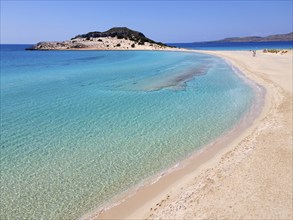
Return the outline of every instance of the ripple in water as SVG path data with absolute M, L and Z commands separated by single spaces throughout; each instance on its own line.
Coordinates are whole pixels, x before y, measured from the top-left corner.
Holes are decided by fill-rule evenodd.
M 230 128 L 247 112 L 254 98 L 252 89 L 239 78 L 226 63 L 219 59 L 210 56 L 193 53 L 138 51 L 65 51 L 24 51 L 12 49 L 8 52 L 2 51 L 1 58 L 1 200 L 0 219 L 69 219 L 78 218 L 88 211 L 104 203 L 116 195 L 126 190 L 162 170 L 172 166 L 195 150 L 208 143 Z M 71 62 L 66 66 L 61 64 Z

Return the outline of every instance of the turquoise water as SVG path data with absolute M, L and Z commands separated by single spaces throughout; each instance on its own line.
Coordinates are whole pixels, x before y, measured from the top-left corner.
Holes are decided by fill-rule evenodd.
M 1 198 L 0 219 L 67 219 L 78 218 L 90 210 L 108 201 L 114 196 L 132 187 L 147 178 L 171 166 L 230 129 L 249 109 L 254 99 L 253 89 L 242 81 L 233 71 L 230 66 L 218 58 L 195 53 L 169 52 L 123 51 L 23 51 L 24 46 L 1 46 Z

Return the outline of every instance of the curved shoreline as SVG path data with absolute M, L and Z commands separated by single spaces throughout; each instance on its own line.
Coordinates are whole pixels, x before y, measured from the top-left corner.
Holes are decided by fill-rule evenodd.
M 178 188 L 178 185 L 189 176 L 199 172 L 205 166 L 215 160 L 217 160 L 217 157 L 227 151 L 232 149 L 231 145 L 236 141 L 236 142 L 243 138 L 243 133 L 249 132 L 260 119 L 264 116 L 265 108 L 259 108 L 264 104 L 260 102 L 265 99 L 260 95 L 263 91 L 255 91 L 255 95 L 258 100 L 252 105 L 253 109 L 249 110 L 241 120 L 230 130 L 219 137 L 211 143 L 196 151 L 186 159 L 180 162 L 173 167 L 162 173 L 156 176 L 151 178 L 153 181 L 148 180 L 145 185 L 136 187 L 136 188 L 129 190 L 132 192 L 124 193 L 114 199 L 115 203 L 105 209 L 99 209 L 95 212 L 88 215 L 83 216 L 82 219 L 110 219 L 133 218 L 140 218 L 147 215 L 145 214 L 151 209 L 149 208 L 154 201 L 161 197 L 161 201 L 168 200 L 165 197 L 168 190 Z M 259 86 L 244 73 L 245 81 L 251 81 L 250 83 L 254 84 L 254 90 L 261 90 Z M 188 51 L 191 52 L 196 52 L 203 53 L 202 51 Z M 225 59 L 225 62 L 231 63 L 229 60 Z M 254 111 L 258 109 L 258 114 Z M 153 210 L 158 208 L 152 208 Z
M 271 54 L 258 54 L 257 57 L 252 57 L 250 51 L 203 51 L 206 53 L 219 56 L 230 61 L 233 65 L 238 67 L 249 78 L 257 82 L 266 88 L 267 92 L 264 107 L 260 116 L 254 121 L 252 126 L 247 129 L 237 138 L 220 152 L 212 159 L 203 164 L 199 169 L 195 169 L 175 184 L 136 211 L 125 217 L 127 218 L 144 219 L 218 219 L 292 219 L 293 215 L 292 201 L 293 187 L 292 181 L 293 177 L 292 131 L 292 67 L 293 63 L 292 52 L 286 56 Z

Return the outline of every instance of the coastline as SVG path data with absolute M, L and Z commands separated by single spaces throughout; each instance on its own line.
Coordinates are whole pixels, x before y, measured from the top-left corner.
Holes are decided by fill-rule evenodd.
M 194 202 L 199 193 L 204 193 L 206 189 L 216 187 L 218 191 L 222 181 L 229 179 L 235 181 L 240 178 L 231 174 L 244 165 L 259 151 L 263 152 L 263 148 L 267 146 L 256 146 L 252 143 L 265 142 L 265 140 L 258 140 L 261 135 L 271 129 L 271 122 L 277 123 L 273 119 L 284 115 L 278 111 L 278 107 L 286 105 L 289 110 L 287 117 L 292 115 L 292 108 L 290 108 L 290 96 L 292 99 L 292 86 L 283 80 L 277 78 L 277 83 L 265 75 L 267 73 L 259 73 L 256 67 L 247 66 L 247 63 L 243 62 L 243 58 L 256 61 L 261 56 L 273 58 L 284 55 L 266 54 L 262 54 L 255 57 L 251 57 L 251 53 L 247 51 L 190 51 L 193 52 L 206 53 L 212 55 L 219 56 L 231 63 L 250 79 L 265 87 L 267 91 L 265 100 L 265 104 L 260 115 L 246 128 L 242 128 L 234 137 L 225 140 L 221 138 L 222 143 L 213 143 L 214 147 L 207 147 L 189 158 L 171 172 L 169 172 L 153 184 L 147 185 L 136 190 L 134 194 L 120 198 L 121 203 L 104 212 L 100 212 L 84 216 L 85 219 L 114 219 L 123 218 L 130 219 L 153 218 L 189 218 L 206 218 L 209 213 L 203 212 L 197 212 L 195 216 L 190 213 L 195 213 L 192 203 L 196 204 L 197 209 L 205 207 L 198 204 L 199 200 Z M 287 175 L 286 197 L 287 205 L 280 213 L 279 217 L 286 218 L 292 216 L 292 210 L 287 207 L 292 207 L 292 199 L 292 188 L 289 190 L 293 183 L 287 180 L 292 177 L 292 170 L 287 165 L 286 170 L 291 171 L 291 175 Z M 208 217 L 217 218 L 224 212 L 223 216 L 229 218 L 239 217 L 240 213 L 236 212 L 231 216 L 227 210 L 235 210 L 226 204 L 222 204 L 220 208 L 225 209 L 218 213 L 214 212 Z M 262 210 L 263 216 L 251 213 L 242 213 L 244 217 L 269 217 L 269 213 Z M 292 148 L 285 146 L 287 151 L 288 163 L 292 165 Z M 292 120 L 288 119 L 285 126 L 289 127 L 289 132 L 286 133 L 288 140 L 283 140 L 290 143 L 290 124 L 292 127 Z M 281 72 L 288 71 L 288 66 L 284 66 Z M 182 199 L 186 194 L 190 194 L 183 202 Z M 223 178 L 218 178 L 217 175 L 224 176 Z M 285 56 L 289 59 L 290 53 Z M 272 209 L 274 205 L 270 206 L 268 208 Z M 272 113 L 274 117 L 269 117 Z M 272 215 L 271 216 L 278 217 L 278 215 Z

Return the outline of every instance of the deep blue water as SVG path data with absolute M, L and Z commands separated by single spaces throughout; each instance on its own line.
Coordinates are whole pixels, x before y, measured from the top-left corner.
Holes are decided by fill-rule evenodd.
M 293 41 L 289 41 L 285 42 L 252 42 L 248 43 L 244 42 L 239 43 L 235 42 L 227 43 L 170 43 L 167 45 L 175 46 L 181 48 L 193 49 L 202 50 L 252 50 L 273 49 L 292 49 L 293 47 Z
M 1 156 L 0 160 L 1 174 L 1 198 L 0 219 L 71 219 L 79 217 L 88 211 L 108 201 L 114 196 L 141 182 L 147 178 L 170 167 L 230 129 L 248 112 L 254 99 L 253 89 L 238 77 L 229 64 L 216 57 L 197 53 L 142 51 L 25 51 L 26 45 L 1 45 Z

